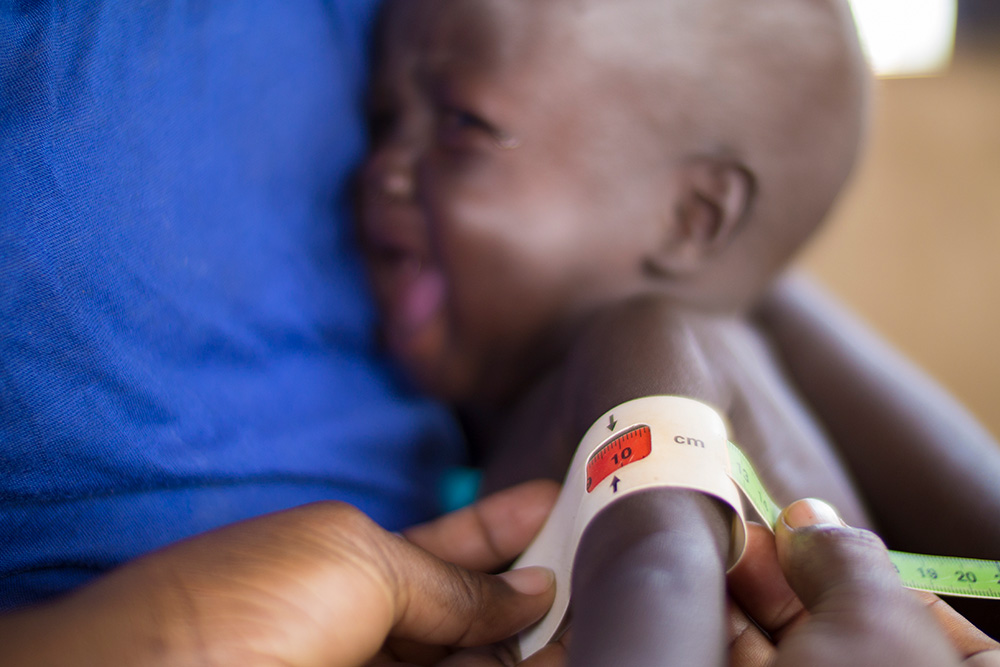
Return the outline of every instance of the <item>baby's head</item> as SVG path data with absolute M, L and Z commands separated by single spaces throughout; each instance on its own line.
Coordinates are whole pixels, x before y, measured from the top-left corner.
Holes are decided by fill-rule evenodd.
M 864 122 L 867 75 L 849 12 L 843 0 L 694 0 L 397 0 L 389 4 L 380 34 L 372 92 L 373 151 L 363 171 L 362 228 L 387 343 L 421 385 L 451 400 L 505 401 L 550 364 L 580 321 L 610 302 L 652 292 L 693 307 L 733 310 L 748 307 L 824 217 L 853 164 Z

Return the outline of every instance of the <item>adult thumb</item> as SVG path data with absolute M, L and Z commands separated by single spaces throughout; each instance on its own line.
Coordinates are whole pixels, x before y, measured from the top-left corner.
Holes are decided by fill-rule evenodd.
M 865 600 L 902 597 L 904 593 L 883 542 L 872 532 L 846 526 L 831 506 L 819 500 L 807 499 L 790 504 L 782 513 L 776 527 L 775 536 L 778 559 L 785 577 L 807 609 L 815 613 L 821 605 L 835 603 L 840 609 L 866 606 Z
M 551 605 L 555 589 L 555 575 L 548 569 L 536 567 L 510 571 L 496 576 L 472 571 L 441 561 L 427 553 L 426 558 L 414 548 L 415 558 L 402 558 L 394 565 L 396 620 L 390 635 L 428 644 L 456 646 L 479 646 L 505 639 L 541 618 Z
M 809 498 L 793 503 L 783 512 L 776 528 L 776 547 L 779 562 L 786 579 L 810 614 L 809 620 L 790 633 L 780 647 L 778 664 L 850 665 L 941 665 L 958 664 L 958 657 L 926 608 L 912 592 L 903 588 L 884 544 L 872 532 L 846 526 L 830 505 Z

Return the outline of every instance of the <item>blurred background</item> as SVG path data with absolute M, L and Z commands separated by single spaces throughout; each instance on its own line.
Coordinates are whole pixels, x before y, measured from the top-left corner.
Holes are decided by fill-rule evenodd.
M 806 252 L 800 264 L 895 345 L 952 391 L 995 435 L 1000 438 L 1000 349 L 1000 183 L 1000 0 L 959 0 L 957 6 L 950 0 L 950 18 L 937 9 L 948 39 L 945 57 L 934 66 L 922 65 L 901 77 L 881 78 L 876 85 L 875 114 L 867 153 L 828 224 Z M 861 20 L 859 5 L 880 0 L 855 0 L 855 15 Z M 909 0 L 910 11 L 920 2 Z

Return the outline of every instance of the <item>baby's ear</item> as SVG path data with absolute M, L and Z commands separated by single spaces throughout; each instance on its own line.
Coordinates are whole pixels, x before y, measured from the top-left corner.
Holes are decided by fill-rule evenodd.
M 666 276 L 679 276 L 693 274 L 709 259 L 728 245 L 734 234 L 748 215 L 755 196 L 756 180 L 752 172 L 739 161 L 712 156 L 700 156 L 689 159 L 677 167 L 673 174 L 675 196 L 672 209 L 664 212 L 663 228 L 665 237 L 660 247 L 651 253 L 647 259 L 647 267 L 653 273 Z

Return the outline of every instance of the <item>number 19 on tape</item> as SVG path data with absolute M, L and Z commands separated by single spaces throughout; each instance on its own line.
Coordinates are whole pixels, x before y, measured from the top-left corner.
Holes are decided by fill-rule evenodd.
M 890 558 L 898 573 L 905 587 L 957 596 L 1000 599 L 1000 563 L 994 561 L 956 557 L 941 557 L 894 551 L 889 551 Z
M 894 551 L 889 551 L 889 556 L 905 587 L 946 595 L 970 597 L 1000 599 L 1000 562 L 996 561 L 969 558 L 936 556 Z M 732 477 L 759 515 L 773 526 L 778 519 L 781 510 L 770 497 L 749 461 L 739 448 L 730 441 L 728 448 L 732 471 Z

